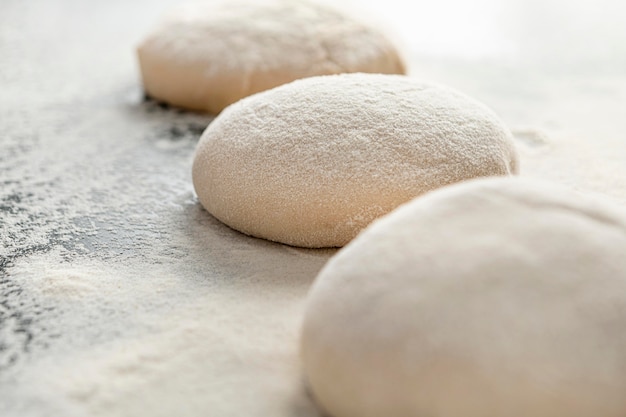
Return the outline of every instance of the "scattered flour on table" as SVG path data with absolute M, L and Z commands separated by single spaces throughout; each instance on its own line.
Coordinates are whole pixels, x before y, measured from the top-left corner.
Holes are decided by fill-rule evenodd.
M 260 241 L 258 246 L 214 221 L 218 233 L 209 239 L 229 247 L 221 256 L 234 256 L 221 262 L 194 260 L 188 265 L 130 261 L 120 262 L 83 259 L 65 262 L 59 251 L 31 256 L 27 262 L 19 262 L 10 269 L 11 277 L 22 286 L 22 298 L 33 300 L 30 309 L 41 308 L 46 312 L 39 318 L 40 328 L 34 329 L 34 337 L 53 334 L 43 356 L 24 359 L 0 378 L 0 388 L 11 397 L 7 404 L 25 415 L 36 415 L 38 403 L 44 402 L 46 409 L 59 409 L 63 415 L 130 416 L 147 412 L 153 416 L 169 416 L 183 410 L 189 415 L 200 415 L 208 409 L 222 415 L 278 414 L 316 416 L 317 412 L 304 393 L 297 353 L 297 343 L 303 299 L 309 284 L 333 251 L 311 253 Z
M 228 228 L 203 211 L 194 196 L 189 173 L 193 148 L 209 117 L 164 109 L 152 102 L 138 102 L 137 96 L 116 106 L 87 105 L 72 110 L 53 108 L 38 113 L 42 125 L 8 126 L 12 134 L 4 142 L 8 153 L 1 153 L 0 226 L 0 416 L 38 416 L 44 413 L 69 416 L 100 415 L 137 415 L 151 403 L 153 416 L 178 414 L 201 415 L 208 409 L 223 410 L 231 415 L 251 415 L 256 407 L 270 415 L 292 414 L 316 415 L 299 382 L 296 348 L 301 305 L 307 287 L 332 252 L 299 250 L 247 237 Z M 213 387 L 206 395 L 198 395 L 198 387 Z

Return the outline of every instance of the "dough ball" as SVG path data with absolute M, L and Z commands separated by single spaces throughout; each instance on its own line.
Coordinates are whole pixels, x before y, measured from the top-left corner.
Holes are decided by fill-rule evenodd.
M 626 415 L 626 213 L 623 208 L 588 199 L 558 187 L 519 179 L 481 179 L 447 187 L 410 202 L 375 223 L 329 261 L 316 280 L 307 299 L 301 346 L 304 366 L 315 399 L 333 417 L 427 416 L 448 417 L 622 417 Z
M 250 235 L 296 246 L 313 247 L 337 247 L 346 244 L 373 220 L 418 195 L 435 188 L 474 177 L 505 175 L 517 171 L 517 160 L 511 135 L 502 123 L 489 109 L 464 95 L 446 87 L 420 82 L 404 76 L 372 74 L 343 74 L 302 79 L 247 98 L 229 107 L 212 122 L 203 134 L 197 147 L 193 167 L 193 182 L 201 203 L 212 215 L 233 228 Z
M 172 12 L 139 46 L 138 55 L 144 87 L 149 95 L 174 105 L 196 110 L 218 113 L 226 106 L 246 96 L 301 78 L 317 75 L 357 72 L 400 74 L 405 72 L 404 65 L 395 48 L 381 33 L 339 12 L 311 1 L 299 0 L 214 0 L 203 4 L 190 4 Z

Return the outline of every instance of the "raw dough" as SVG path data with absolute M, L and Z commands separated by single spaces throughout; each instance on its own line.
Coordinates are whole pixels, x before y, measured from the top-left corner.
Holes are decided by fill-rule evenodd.
M 175 11 L 137 48 L 144 86 L 149 95 L 169 103 L 186 108 L 217 113 L 230 104 L 248 95 L 305 77 L 346 72 L 405 73 L 404 65 L 395 48 L 381 33 L 341 13 L 310 1 L 297 0 L 214 0 L 204 4 L 190 4 Z
M 302 338 L 302 355 L 306 373 L 316 400 L 334 417 L 425 416 L 452 417 L 623 417 L 626 413 L 626 211 L 621 207 L 596 201 L 550 185 L 512 178 L 479 180 L 447 187 L 410 202 L 371 226 L 326 265 L 313 285 L 307 301 Z
M 474 177 L 511 174 L 517 170 L 517 158 L 510 133 L 492 111 L 466 96 L 446 87 L 420 82 L 404 76 L 372 74 L 344 74 L 303 79 L 247 98 L 229 107 L 209 125 L 198 144 L 193 165 L 194 186 L 202 205 L 219 220 L 246 234 L 292 245 L 310 247 L 331 247 L 344 245 L 373 220 L 418 195 L 435 188 Z

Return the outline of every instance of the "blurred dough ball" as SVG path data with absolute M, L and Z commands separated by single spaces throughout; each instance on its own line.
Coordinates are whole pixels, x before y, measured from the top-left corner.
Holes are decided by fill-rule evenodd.
M 477 180 L 444 188 L 409 203 L 375 223 L 329 261 L 316 280 L 307 299 L 301 346 L 304 366 L 312 391 L 319 404 L 333 417 L 426 416 L 451 417 L 621 417 L 626 415 L 626 232 L 626 213 L 622 207 L 596 201 L 551 185 L 510 178 Z
M 336 247 L 345 245 L 373 220 L 424 192 L 452 183 L 477 177 L 505 175 L 517 172 L 517 156 L 510 132 L 490 109 L 470 98 L 447 87 L 423 82 L 399 75 L 363 74 L 344 74 L 306 78 L 251 96 L 228 107 L 209 126 L 203 134 L 197 147 L 193 167 L 193 182 L 200 201 L 207 211 L 234 229 L 250 235 L 296 246 L 313 247 Z
M 174 105 L 190 109 L 217 113 L 230 104 L 246 96 L 301 78 L 318 75 L 355 72 L 401 74 L 406 71 L 395 47 L 378 31 L 349 17 L 343 13 L 309 0 L 212 0 L 206 2 L 186 5 L 172 12 L 138 47 L 139 62 L 145 90 L 150 96 Z

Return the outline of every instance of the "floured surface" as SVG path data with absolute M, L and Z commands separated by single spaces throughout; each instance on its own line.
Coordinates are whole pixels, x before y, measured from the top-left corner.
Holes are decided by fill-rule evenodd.
M 223 268 L 230 271 L 229 282 L 213 279 L 188 285 L 182 277 L 202 276 L 195 268 L 173 270 L 167 264 L 143 265 L 141 270 L 111 262 L 86 261 L 58 264 L 58 253 L 31 257 L 27 266 L 19 263 L 11 269 L 13 276 L 37 306 L 52 307 L 39 322 L 60 332 L 41 354 L 36 346 L 31 358 L 25 358 L 4 370 L 3 401 L 9 412 L 19 415 L 37 415 L 44 409 L 53 409 L 63 415 L 136 415 L 169 416 L 184 410 L 187 415 L 203 415 L 208 409 L 220 415 L 250 415 L 262 411 L 264 415 L 315 415 L 306 398 L 301 395 L 302 388 L 291 344 L 299 324 L 303 283 L 316 272 L 324 256 L 295 254 L 289 249 L 269 245 L 251 248 L 255 253 L 247 253 L 246 245 L 226 244 L 235 259 L 242 259 L 243 268 L 228 268 L 228 260 L 213 265 L 213 271 Z M 290 283 L 280 282 L 273 274 L 275 264 L 292 279 Z M 33 338 L 47 338 L 46 329 L 33 329 Z M 234 277 L 234 269 L 239 269 L 240 276 Z M 228 236 L 222 236 L 222 242 L 228 242 Z
M 130 416 L 139 414 L 197 416 L 214 415 L 233 416 L 270 415 L 280 417 L 317 415 L 301 385 L 296 353 L 303 298 L 316 273 L 333 252 L 299 250 L 247 237 L 225 227 L 201 210 L 192 191 L 190 170 L 193 149 L 209 118 L 164 108 L 142 100 L 132 47 L 169 2 L 121 1 L 83 5 L 70 0 L 22 2 L 11 0 L 0 5 L 0 81 L 3 93 L 0 102 L 0 360 L 0 412 L 1 416 L 80 415 Z M 597 76 L 593 66 L 578 67 L 576 72 L 564 73 L 522 60 L 508 64 L 494 59 L 473 60 L 413 54 L 412 67 L 415 76 L 451 85 L 494 108 L 518 137 L 522 175 L 554 180 L 626 204 L 626 123 L 622 111 L 626 96 L 626 72 L 618 66 Z

